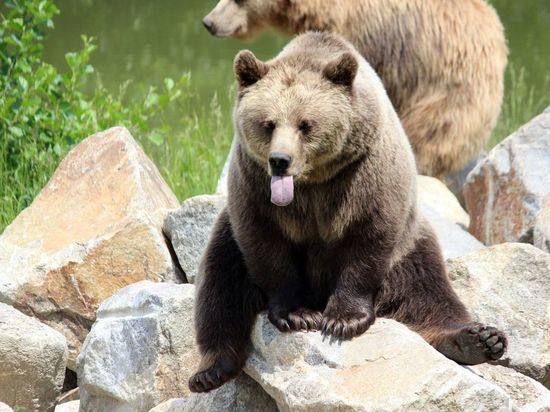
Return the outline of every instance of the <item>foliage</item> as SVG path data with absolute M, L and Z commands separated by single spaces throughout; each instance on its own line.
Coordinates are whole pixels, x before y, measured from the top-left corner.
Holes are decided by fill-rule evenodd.
M 499 119 L 493 131 L 488 145 L 488 149 L 492 148 L 498 143 L 507 137 L 524 124 L 543 111 L 548 103 L 548 96 L 538 94 L 533 86 L 529 85 L 526 79 L 525 69 L 523 66 L 518 70 L 515 65 L 510 64 L 506 72 L 506 84 L 509 90 L 506 89 Z M 542 89 L 547 91 L 550 87 L 550 76 L 547 76 Z
M 65 54 L 69 70 L 63 74 L 42 59 L 44 32 L 54 27 L 52 18 L 59 12 L 52 0 L 7 0 L 0 11 L 0 232 L 24 208 L 28 206 L 47 181 L 64 155 L 76 144 L 90 134 L 117 125 L 127 126 L 160 168 L 161 172 L 180 199 L 194 194 L 207 192 L 213 189 L 229 145 L 230 130 L 228 125 L 223 124 L 216 99 L 212 104 L 207 117 L 190 109 L 189 75 L 184 73 L 178 81 L 166 77 L 161 87 L 150 87 L 145 93 L 129 92 L 130 82 L 124 83 L 117 94 L 110 93 L 102 84 L 89 60 L 96 46 L 93 39 L 82 35 L 83 49 Z M 178 118 L 177 123 L 168 119 Z

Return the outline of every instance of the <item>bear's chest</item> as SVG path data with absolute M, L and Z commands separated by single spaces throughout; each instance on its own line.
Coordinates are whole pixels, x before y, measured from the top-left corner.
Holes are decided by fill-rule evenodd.
M 326 198 L 312 194 L 308 196 L 300 196 L 298 194 L 295 200 L 291 205 L 284 207 L 279 207 L 275 206 L 275 220 L 283 234 L 290 240 L 296 243 L 304 243 L 315 242 L 330 243 L 340 239 L 345 231 L 345 223 L 339 210 L 333 207 L 327 207 L 330 200 Z

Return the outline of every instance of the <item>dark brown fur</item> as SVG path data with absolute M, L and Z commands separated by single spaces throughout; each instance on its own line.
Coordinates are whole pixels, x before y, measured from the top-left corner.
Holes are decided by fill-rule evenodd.
M 416 211 L 415 172 L 413 156 L 397 117 L 375 74 L 350 45 L 338 37 L 326 34 L 306 34 L 297 38 L 274 60 L 268 63 L 254 62 L 246 51 L 236 58 L 236 75 L 245 77 L 246 86 L 241 87 L 235 115 L 237 142 L 230 169 L 228 207 L 220 216 L 202 264 L 196 311 L 198 344 L 205 357 L 199 371 L 190 379 L 190 389 L 198 392 L 212 390 L 237 374 L 244 363 L 252 326 L 256 313 L 266 308 L 271 322 L 281 331 L 302 330 L 319 330 L 336 338 L 348 339 L 365 332 L 378 316 L 391 317 L 406 324 L 422 335 L 437 349 L 452 359 L 465 363 L 474 364 L 500 357 L 507 346 L 504 335 L 495 329 L 473 323 L 467 311 L 450 286 L 439 246 L 429 225 Z M 288 206 L 280 207 L 270 204 L 270 178 L 265 155 L 282 138 L 289 152 L 301 166 L 293 171 L 296 196 Z M 302 118 L 310 114 L 308 105 L 333 104 L 330 95 L 343 108 L 342 114 L 332 119 L 308 119 L 318 122 L 306 137 L 298 128 Z M 320 156 L 318 140 L 328 145 L 326 130 L 335 149 Z M 299 83 L 305 83 L 316 97 L 308 104 Z M 270 136 L 261 128 L 267 117 L 277 125 Z M 346 129 L 339 122 L 346 111 L 348 124 Z M 288 77 L 293 75 L 297 81 L 289 86 Z M 257 108 L 258 100 L 271 109 Z

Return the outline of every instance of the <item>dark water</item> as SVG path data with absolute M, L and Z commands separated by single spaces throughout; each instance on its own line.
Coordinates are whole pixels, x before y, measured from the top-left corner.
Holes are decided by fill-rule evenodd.
M 165 77 L 179 77 L 182 72 L 190 72 L 197 105 L 207 106 L 214 94 L 218 94 L 223 110 L 229 110 L 229 88 L 232 83 L 232 61 L 237 51 L 243 48 L 249 48 L 262 58 L 273 57 L 288 39 L 273 33 L 266 33 L 251 43 L 228 39 L 217 39 L 210 36 L 202 26 L 201 19 L 215 4 L 216 0 L 56 0 L 61 13 L 55 20 L 56 28 L 49 36 L 46 46 L 46 59 L 61 68 L 65 67 L 64 53 L 81 47 L 80 34 L 95 36 L 99 47 L 91 60 L 109 89 L 116 90 L 121 83 L 131 78 L 135 85 L 147 86 L 161 83 Z M 524 67 L 525 85 L 533 91 L 537 110 L 550 103 L 550 95 L 548 78 L 550 71 L 550 0 L 494 0 L 490 2 L 495 6 L 505 27 L 511 52 L 509 66 L 519 71 Z M 507 84 L 507 93 L 514 93 L 514 87 L 508 75 Z

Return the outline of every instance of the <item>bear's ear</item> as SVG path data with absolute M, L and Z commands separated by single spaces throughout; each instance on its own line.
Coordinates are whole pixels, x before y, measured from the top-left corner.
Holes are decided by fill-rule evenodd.
M 347 52 L 342 54 L 339 58 L 327 64 L 323 70 L 323 76 L 335 84 L 351 88 L 352 85 L 358 70 L 358 63 L 355 57 L 351 53 Z
M 241 89 L 242 88 L 246 88 L 254 84 L 262 78 L 268 71 L 268 66 L 256 58 L 252 52 L 248 50 L 242 50 L 237 55 L 234 62 L 234 68 L 236 79 Z

